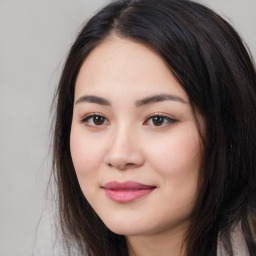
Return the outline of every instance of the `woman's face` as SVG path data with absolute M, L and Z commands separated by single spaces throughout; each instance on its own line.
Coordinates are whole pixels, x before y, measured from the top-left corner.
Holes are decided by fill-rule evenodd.
M 201 155 L 200 146 L 200 139 L 188 98 L 185 92 L 170 72 L 161 58 L 154 52 L 142 44 L 126 39 L 121 39 L 114 36 L 106 40 L 90 53 L 82 65 L 76 82 L 73 115 L 70 142 L 72 158 L 78 180 L 84 195 L 90 204 L 108 228 L 116 233 L 131 236 L 139 236 L 184 230 L 188 225 L 195 201 Z

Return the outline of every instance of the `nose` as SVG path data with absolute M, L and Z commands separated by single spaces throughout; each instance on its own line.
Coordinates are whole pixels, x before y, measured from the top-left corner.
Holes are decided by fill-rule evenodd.
M 125 129 L 120 129 L 113 134 L 110 139 L 109 146 L 104 159 L 105 164 L 112 168 L 120 170 L 125 170 L 130 169 L 137 168 L 143 165 L 144 161 L 143 155 L 140 149 L 139 140 L 138 136 L 130 129 L 124 128 Z

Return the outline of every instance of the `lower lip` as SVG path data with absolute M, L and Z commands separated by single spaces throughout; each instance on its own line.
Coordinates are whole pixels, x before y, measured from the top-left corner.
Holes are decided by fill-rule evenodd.
M 105 189 L 106 194 L 111 200 L 122 203 L 125 203 L 134 201 L 150 193 L 155 189 L 153 188 L 149 188 L 147 189 L 143 189 L 125 190 L 115 190 Z

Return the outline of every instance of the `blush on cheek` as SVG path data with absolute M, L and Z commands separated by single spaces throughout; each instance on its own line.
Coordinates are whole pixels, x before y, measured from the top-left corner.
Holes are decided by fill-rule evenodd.
M 74 166 L 80 166 L 85 165 L 86 162 L 88 162 L 88 160 L 95 156 L 94 151 L 92 146 L 89 146 L 90 144 L 84 142 L 83 138 L 79 138 L 78 136 L 74 135 L 73 136 L 71 131 L 70 148 L 71 155 L 73 162 Z
M 156 166 L 156 170 L 166 175 L 186 175 L 190 173 L 190 172 L 197 171 L 200 159 L 200 155 L 194 147 L 191 148 L 182 146 L 177 146 L 174 150 L 169 148 L 164 150 L 162 153 L 160 151 L 157 158 L 155 154 L 155 161 L 154 165 Z
M 82 189 L 83 189 L 84 183 L 87 183 L 88 181 L 97 180 L 98 178 L 99 173 L 98 172 L 102 163 L 100 154 L 97 154 L 100 152 L 95 147 L 89 148 L 88 146 L 74 147 L 71 146 L 71 154 L 74 167 L 77 177 Z M 87 187 L 88 183 L 86 186 Z

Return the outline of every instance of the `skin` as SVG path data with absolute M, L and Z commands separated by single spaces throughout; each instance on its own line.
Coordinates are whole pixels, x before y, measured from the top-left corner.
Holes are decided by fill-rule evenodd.
M 116 233 L 125 235 L 127 240 L 130 255 L 148 256 L 159 255 L 184 255 L 182 240 L 189 223 L 195 201 L 201 154 L 200 139 L 187 95 L 166 66 L 162 59 L 152 50 L 142 44 L 126 39 L 121 39 L 116 36 L 111 36 L 94 49 L 85 60 L 78 75 L 75 88 L 75 100 L 70 140 L 71 153 L 78 180 L 85 197 L 108 228 Z M 155 190 L 131 202 L 116 202 L 107 196 L 103 187 L 107 183 L 113 181 L 133 181 L 148 185 L 154 186 Z M 172 95 L 156 102 L 142 100 L 156 95 Z M 86 96 L 105 98 L 99 101 Z M 157 118 L 155 123 L 152 116 Z M 160 115 L 165 117 L 156 117 Z

